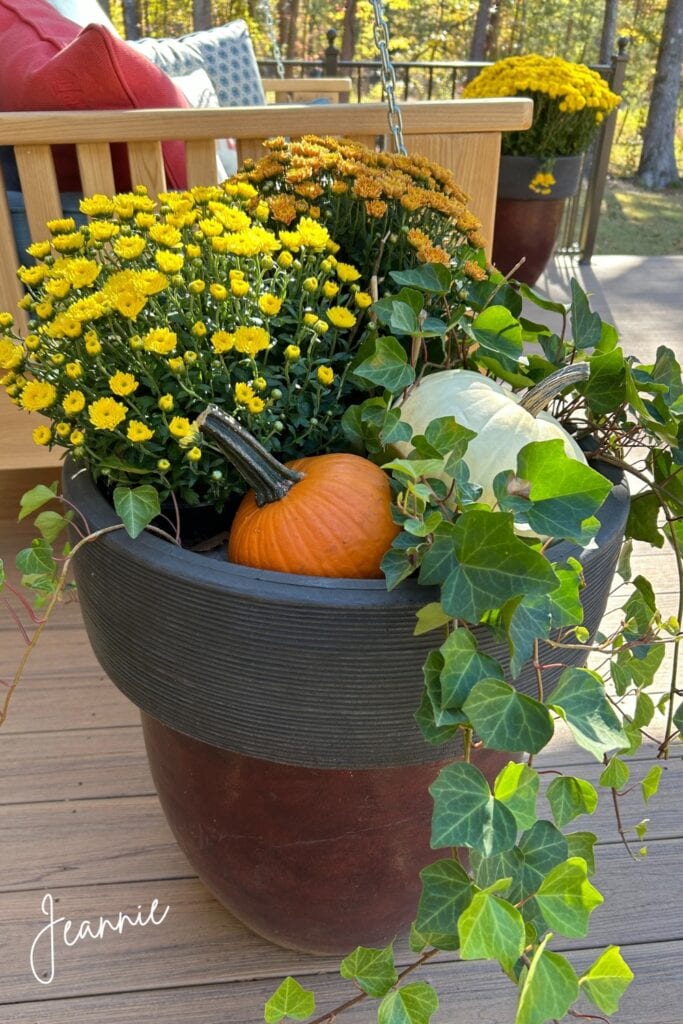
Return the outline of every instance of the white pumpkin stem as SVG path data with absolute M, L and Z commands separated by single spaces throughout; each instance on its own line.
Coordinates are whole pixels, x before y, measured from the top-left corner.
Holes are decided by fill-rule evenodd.
M 534 416 L 538 415 L 548 404 L 568 386 L 587 380 L 591 371 L 587 363 L 578 363 L 563 367 L 546 377 L 526 393 L 519 403 L 524 409 Z
M 197 427 L 216 444 L 226 459 L 232 463 L 239 474 L 254 491 L 256 503 L 259 507 L 283 498 L 295 483 L 303 479 L 304 475 L 280 463 L 233 417 L 212 403 L 196 418 Z

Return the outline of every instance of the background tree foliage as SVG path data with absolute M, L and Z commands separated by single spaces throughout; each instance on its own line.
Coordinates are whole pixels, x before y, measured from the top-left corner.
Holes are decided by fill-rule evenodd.
M 519 53 L 536 52 L 596 64 L 615 35 L 629 38 L 629 65 L 613 155 L 613 168 L 618 174 L 636 173 L 655 72 L 667 0 L 511 0 L 416 0 L 390 0 L 385 4 L 392 40 L 391 52 L 396 59 L 415 61 L 493 59 Z M 320 58 L 327 45 L 326 32 L 330 27 L 338 31 L 337 45 L 346 59 L 377 60 L 370 0 L 265 0 L 270 5 L 284 57 L 304 59 Z M 265 28 L 262 0 L 107 0 L 113 19 L 124 29 L 124 9 L 128 36 L 133 34 L 129 26 L 137 24 L 139 35 L 176 35 L 205 25 L 209 10 L 213 25 L 243 17 L 249 24 L 258 57 L 273 55 Z M 679 163 L 683 158 L 683 128 L 677 127 L 676 150 Z

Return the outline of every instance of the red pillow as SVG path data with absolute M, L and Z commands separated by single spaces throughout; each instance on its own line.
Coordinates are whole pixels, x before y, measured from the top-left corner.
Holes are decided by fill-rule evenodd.
M 93 24 L 83 29 L 61 15 L 44 0 L 0 0 L 0 109 L 7 111 L 30 110 L 85 110 L 157 108 L 186 108 L 190 105 L 169 77 L 124 41 L 114 37 L 104 26 Z M 80 191 L 80 180 L 74 148 L 55 146 L 55 160 L 60 191 Z M 184 148 L 180 142 L 163 143 L 164 160 L 169 188 L 186 188 Z M 114 147 L 113 157 L 116 188 L 122 192 L 131 188 L 131 182 L 123 147 Z

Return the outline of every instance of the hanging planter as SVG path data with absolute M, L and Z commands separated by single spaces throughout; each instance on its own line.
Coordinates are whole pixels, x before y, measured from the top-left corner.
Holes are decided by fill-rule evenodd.
M 492 261 L 500 272 L 507 275 L 524 258 L 524 263 L 515 270 L 514 277 L 529 285 L 535 284 L 553 255 L 567 199 L 577 193 L 584 154 L 554 158 L 551 170 L 547 170 L 548 161 L 543 162 L 532 156 L 503 155 L 501 161 L 495 221 Z
M 420 887 L 418 872 L 434 858 L 429 841 L 432 804 L 427 789 L 444 765 L 459 756 L 455 745 L 432 747 L 425 742 L 414 720 L 423 684 L 422 665 L 434 643 L 431 635 L 414 637 L 415 616 L 430 594 L 412 579 L 388 593 L 384 581 L 298 576 L 250 568 L 178 548 L 149 533 L 133 540 L 121 531 L 108 534 L 82 549 L 75 560 L 75 573 L 87 633 L 105 673 L 141 710 L 151 769 L 163 808 L 179 844 L 203 881 L 224 905 L 253 930 L 279 944 L 315 953 L 346 952 L 357 944 L 380 945 L 407 928 L 414 915 Z M 602 616 L 619 551 L 628 507 L 627 490 L 617 474 L 614 487 L 600 513 L 602 525 L 595 548 L 584 550 L 563 542 L 552 549 L 553 559 L 579 558 L 583 561 L 585 625 L 594 632 Z M 64 474 L 64 495 L 82 511 L 94 531 L 118 522 L 114 511 L 87 474 L 68 459 Z M 510 756 L 496 751 L 475 751 L 473 761 L 491 781 Z M 522 692 L 535 693 L 536 677 L 529 665 L 515 683 Z M 505 656 L 482 634 L 480 649 Z M 547 689 L 556 684 L 559 670 L 546 672 Z M 579 650 L 564 662 L 584 660 Z

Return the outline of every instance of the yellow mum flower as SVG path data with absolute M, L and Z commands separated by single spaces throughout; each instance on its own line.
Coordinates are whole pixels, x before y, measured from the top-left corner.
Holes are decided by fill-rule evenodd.
M 351 265 L 339 261 L 336 266 L 336 271 L 337 275 L 342 282 L 347 283 L 357 281 L 361 276 L 358 270 Z
M 315 251 L 320 251 L 324 250 L 330 240 L 330 236 L 328 230 L 318 222 L 309 217 L 302 217 L 297 225 L 297 229 L 300 239 L 300 244 Z
M 319 366 L 317 370 L 317 379 L 321 385 L 328 386 L 334 381 L 334 372 L 330 366 Z
M 359 309 L 364 309 L 369 307 L 372 303 L 372 296 L 365 292 L 360 291 L 355 293 L 354 298 L 354 302 Z
M 233 278 L 230 282 L 230 292 L 236 297 L 244 297 L 249 292 L 250 288 L 248 282 L 238 278 Z
M 284 353 L 285 359 L 289 361 L 293 361 L 298 359 L 300 357 L 301 353 L 300 347 L 295 345 L 291 344 L 285 348 Z
M 323 286 L 323 293 L 324 297 L 329 298 L 334 298 L 338 294 L 339 290 L 339 286 L 331 281 L 326 281 Z
M 48 280 L 45 284 L 45 291 L 51 296 L 58 299 L 63 299 L 69 292 L 71 288 L 71 284 L 68 280 L 61 278 L 55 278 L 57 279 Z
M 191 294 L 195 294 L 197 295 L 203 293 L 206 287 L 206 285 L 204 281 L 200 279 L 195 279 L 189 284 L 188 288 Z
M 139 382 L 132 373 L 117 371 L 113 376 L 109 378 L 109 387 L 113 394 L 124 397 L 135 392 L 139 386 Z
M 71 390 L 64 398 L 62 404 L 64 411 L 67 415 L 73 415 L 82 411 L 85 406 L 85 395 L 79 390 Z
M 167 328 L 156 328 L 151 330 L 144 336 L 143 341 L 145 350 L 154 352 L 160 355 L 167 355 L 176 350 L 177 340 L 177 335 Z
M 120 236 L 113 244 L 113 249 L 117 256 L 123 259 L 135 259 L 139 257 L 146 247 L 146 240 L 142 237 L 138 235 Z
M 197 462 L 201 460 L 202 454 L 201 449 L 196 446 L 194 446 L 188 450 L 186 454 L 189 461 L 193 462 Z
M 75 446 L 82 445 L 85 439 L 84 432 L 78 429 L 74 429 L 71 433 L 69 437 L 70 442 Z
M 34 429 L 32 433 L 32 437 L 35 444 L 43 446 L 49 444 L 52 439 L 52 434 L 50 428 L 44 425 Z
M 238 382 L 234 388 L 234 393 L 235 401 L 239 404 L 247 404 L 256 397 L 254 392 L 251 386 L 243 382 Z
M 327 316 L 331 323 L 337 328 L 346 329 L 353 327 L 356 323 L 356 317 L 351 311 L 344 307 L 331 307 L 327 312 Z
M 235 335 L 225 331 L 217 331 L 212 334 L 210 339 L 213 349 L 218 355 L 229 351 L 235 346 Z
M 185 249 L 187 256 L 191 259 L 197 259 L 201 257 L 202 252 L 201 247 L 195 244 L 188 244 Z
M 163 458 L 158 460 L 157 465 L 157 469 L 162 473 L 166 473 L 171 467 L 171 462 L 167 459 Z
M 79 207 L 81 212 L 87 216 L 92 217 L 96 217 L 100 216 L 104 217 L 109 216 L 114 213 L 114 203 L 110 197 L 100 194 L 94 194 L 93 196 L 87 197 L 80 201 Z
M 159 269 L 165 273 L 171 274 L 176 273 L 181 270 L 184 264 L 184 255 L 163 251 L 155 253 L 155 260 Z
M 17 272 L 17 275 L 22 282 L 29 287 L 36 287 L 42 282 L 49 272 L 46 267 L 42 265 L 37 265 L 32 267 L 20 267 Z
M 30 351 L 36 351 L 40 348 L 41 344 L 41 340 L 39 336 L 35 334 L 30 334 L 26 336 L 25 341 L 26 348 Z
M 259 391 L 264 391 L 267 387 L 267 382 L 265 378 L 261 377 L 254 378 L 253 384 L 254 388 Z
M 193 433 L 193 429 L 188 419 L 184 417 L 175 416 L 169 423 L 169 431 L 174 438 L 181 439 Z
M 135 279 L 135 287 L 146 296 L 151 296 L 157 294 L 165 289 L 168 285 L 168 278 L 161 272 L 152 268 L 148 268 L 138 272 Z
M 102 349 L 101 344 L 94 331 L 89 331 L 86 336 L 85 341 L 85 346 L 87 354 L 93 357 L 99 355 Z
M 154 430 L 148 427 L 140 421 L 136 420 L 131 420 L 128 425 L 127 432 L 127 439 L 135 443 L 140 443 L 150 440 L 154 435 Z
M 71 424 L 65 421 L 61 421 L 55 424 L 55 432 L 59 438 L 64 438 L 68 437 L 71 432 Z
M 36 242 L 31 244 L 27 249 L 28 254 L 37 259 L 43 259 L 51 253 L 51 244 L 48 240 L 42 242 Z
M 182 357 L 175 357 L 167 360 L 167 364 L 170 370 L 175 374 L 180 374 L 184 370 L 185 366 L 184 361 Z
M 224 285 L 217 283 L 210 284 L 209 290 L 212 297 L 218 301 L 224 301 L 227 297 L 228 294 L 227 289 Z
M 52 234 L 74 232 L 76 225 L 74 218 L 59 218 L 47 221 L 47 228 Z
M 202 337 L 206 336 L 207 332 L 207 327 L 202 321 L 198 321 L 193 324 L 191 331 L 192 335 L 196 337 Z
M 120 233 L 120 228 L 118 224 L 106 221 L 95 221 L 88 226 L 88 230 L 91 241 L 105 242 L 116 236 Z
M 66 363 L 65 370 L 67 376 L 72 379 L 76 379 L 82 375 L 83 371 L 81 363 L 77 360 L 72 362 Z
M 149 228 L 149 234 L 153 241 L 171 248 L 178 246 L 182 240 L 181 232 L 176 228 L 170 225 L 160 224 L 156 224 Z
M 111 301 L 114 307 L 124 316 L 132 320 L 136 319 L 139 313 L 143 310 L 147 303 L 146 297 L 132 288 L 117 292 L 112 296 Z
M 247 406 L 248 411 L 253 414 L 256 415 L 260 414 L 265 408 L 265 402 L 259 396 L 254 396 L 248 401 Z
M 206 218 L 199 220 L 198 225 L 201 232 L 207 237 L 214 237 L 222 234 L 224 230 L 224 225 L 215 217 L 213 218 Z
M 283 300 L 270 293 L 265 293 L 259 297 L 258 304 L 259 308 L 264 315 L 270 316 L 277 315 L 280 311 Z
M 96 429 L 112 431 L 125 419 L 127 412 L 126 406 L 112 398 L 104 397 L 95 401 L 88 406 L 88 412 L 89 420 Z
M 172 394 L 168 393 L 160 396 L 157 403 L 160 409 L 165 412 L 169 412 L 173 410 L 174 404 L 174 398 Z
M 235 347 L 237 351 L 248 355 L 255 356 L 258 352 L 266 350 L 270 347 L 270 337 L 267 331 L 263 328 L 256 326 L 251 327 L 239 326 L 235 332 Z
M 0 340 L 0 368 L 9 370 L 17 368 L 23 362 L 24 354 L 21 346 L 13 343 L 7 337 Z
M 48 408 L 53 405 L 57 397 L 57 392 L 55 386 L 48 382 L 31 381 L 27 383 L 22 392 L 20 403 L 23 408 L 29 411 L 39 411 Z
M 41 319 L 45 320 L 52 316 L 54 309 L 52 302 L 48 301 L 44 301 L 35 305 L 35 314 Z
M 60 252 L 71 252 L 80 250 L 85 244 L 85 237 L 82 232 L 77 231 L 68 234 L 58 235 L 54 238 L 52 244 L 55 249 Z
M 279 255 L 278 259 L 278 263 L 282 268 L 287 269 L 293 264 L 294 258 L 291 252 L 285 251 Z

